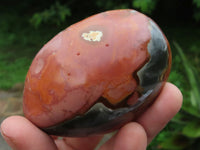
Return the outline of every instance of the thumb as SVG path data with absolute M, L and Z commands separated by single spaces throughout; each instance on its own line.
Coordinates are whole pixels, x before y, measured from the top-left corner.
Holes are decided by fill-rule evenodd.
M 53 150 L 57 150 L 56 146 L 52 138 L 43 132 L 34 125 L 28 120 L 26 118 L 19 116 L 11 116 L 13 117 L 9 117 L 2 122 L 1 127 L 1 133 L 4 138 L 9 145 L 15 150 L 46 150 L 44 149 Z

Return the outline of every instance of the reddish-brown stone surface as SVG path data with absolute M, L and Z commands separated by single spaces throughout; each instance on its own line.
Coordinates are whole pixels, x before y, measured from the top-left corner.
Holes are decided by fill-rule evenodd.
M 45 127 L 53 125 L 85 112 L 101 97 L 105 98 L 107 102 L 114 106 L 122 101 L 126 97 L 137 89 L 138 79 L 134 77 L 134 73 L 142 67 L 150 58 L 147 48 L 147 45 L 151 39 L 151 34 L 148 27 L 149 23 L 149 19 L 142 14 L 135 11 L 128 10 L 124 11 L 117 10 L 98 14 L 85 20 L 71 26 L 57 35 L 43 47 L 34 59 L 26 78 L 24 94 L 24 110 L 25 116 L 38 126 Z M 138 97 L 137 90 L 132 98 L 127 104 L 131 105 L 135 103 Z

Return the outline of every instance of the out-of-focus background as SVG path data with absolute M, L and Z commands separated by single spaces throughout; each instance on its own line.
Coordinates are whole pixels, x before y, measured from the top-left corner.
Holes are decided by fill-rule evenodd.
M 156 21 L 166 35 L 170 43 L 172 49 L 173 59 L 172 69 L 169 80 L 180 88 L 184 97 L 184 102 L 181 110 L 155 139 L 149 146 L 147 150 L 160 150 L 164 149 L 173 150 L 196 150 L 200 149 L 200 86 L 199 82 L 200 68 L 200 0 L 112 0 L 61 0 L 45 0 L 41 1 L 29 0 L 1 0 L 0 3 L 0 122 L 6 117 L 15 114 L 22 114 L 22 102 L 23 86 L 26 74 L 33 58 L 43 45 L 60 31 L 66 28 L 70 25 L 94 14 L 104 11 L 114 9 L 120 9 L 129 8 L 138 10 L 149 16 Z M 9 149 L 0 136 L 0 149 L 5 150 Z

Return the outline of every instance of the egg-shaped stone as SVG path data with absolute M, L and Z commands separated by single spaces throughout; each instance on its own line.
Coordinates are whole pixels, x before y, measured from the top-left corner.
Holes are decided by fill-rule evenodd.
M 34 59 L 27 74 L 24 90 L 23 105 L 24 115 L 37 126 L 49 134 L 63 136 L 86 136 L 94 134 L 100 134 L 109 132 L 119 128 L 139 115 L 149 106 L 158 95 L 169 75 L 171 64 L 171 56 L 170 47 L 165 36 L 153 20 L 143 14 L 134 10 L 127 9 L 123 10 L 114 10 L 101 13 L 88 18 L 73 25 L 58 34 L 45 45 L 43 46 Z

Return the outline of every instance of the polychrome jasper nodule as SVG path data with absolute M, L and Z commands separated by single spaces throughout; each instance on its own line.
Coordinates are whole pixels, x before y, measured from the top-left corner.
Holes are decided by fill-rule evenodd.
M 44 46 L 35 57 L 29 70 L 25 82 L 23 106 L 24 114 L 28 119 L 47 133 L 53 135 L 78 137 L 106 133 L 119 128 L 125 124 L 131 121 L 144 111 L 153 101 L 158 95 L 169 75 L 171 64 L 171 56 L 170 47 L 165 36 L 155 22 L 146 16 L 134 10 L 114 10 L 101 13 L 88 18 L 69 27 L 57 35 Z

